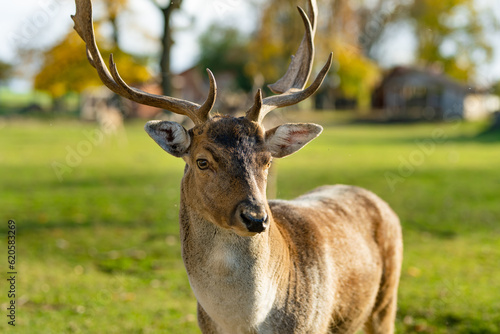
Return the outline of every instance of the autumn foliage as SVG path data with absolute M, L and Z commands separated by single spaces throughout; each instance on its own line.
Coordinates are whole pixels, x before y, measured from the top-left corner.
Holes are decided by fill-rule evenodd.
M 85 45 L 76 32 L 70 31 L 63 40 L 63 41 L 52 48 L 43 53 L 43 59 L 44 65 L 38 74 L 36 75 L 34 84 L 36 89 L 48 91 L 54 97 L 60 97 L 70 91 L 79 92 L 88 87 L 95 86 L 101 86 L 102 84 L 97 74 L 88 61 L 85 50 Z M 120 66 L 120 68 L 127 68 L 121 74 L 126 81 L 132 83 L 140 83 L 148 80 L 151 76 L 144 63 L 140 63 L 136 59 L 116 47 L 104 48 L 101 51 L 106 61 L 112 52 L 116 61 Z M 105 43 L 98 42 L 99 45 L 105 45 Z

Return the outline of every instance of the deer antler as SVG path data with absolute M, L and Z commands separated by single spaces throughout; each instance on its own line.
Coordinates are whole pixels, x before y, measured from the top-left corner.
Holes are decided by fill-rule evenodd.
M 320 87 L 330 68 L 332 62 L 333 54 L 331 53 L 326 63 L 313 82 L 308 88 L 304 89 L 312 69 L 314 54 L 314 46 L 313 41 L 316 29 L 317 5 L 315 0 L 308 0 L 309 18 L 302 8 L 297 7 L 304 23 L 305 29 L 305 33 L 303 39 L 295 56 L 293 56 L 288 69 L 284 76 L 275 83 L 268 86 L 273 92 L 279 94 L 262 99 L 262 91 L 259 89 L 255 97 L 254 105 L 247 111 L 246 117 L 252 121 L 261 122 L 267 113 L 275 109 L 296 104 L 304 100 L 313 94 Z
M 210 92 L 205 102 L 201 105 L 192 102 L 171 97 L 152 94 L 143 91 L 129 86 L 123 81 L 119 74 L 111 54 L 109 61 L 111 72 L 108 69 L 98 49 L 95 39 L 92 16 L 92 5 L 91 0 L 75 0 L 76 6 L 76 14 L 71 16 L 75 24 L 74 28 L 86 44 L 87 50 L 87 56 L 90 63 L 96 69 L 101 80 L 108 88 L 117 94 L 138 103 L 155 107 L 166 109 L 175 113 L 187 116 L 197 125 L 203 123 L 209 118 L 209 114 L 215 102 L 217 89 L 215 79 L 211 71 L 207 69 L 210 83 Z

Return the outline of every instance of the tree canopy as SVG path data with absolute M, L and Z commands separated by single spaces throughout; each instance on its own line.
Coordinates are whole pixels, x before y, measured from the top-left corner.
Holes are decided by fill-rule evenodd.
M 415 57 L 417 64 L 424 67 L 430 66 L 442 68 L 444 73 L 463 81 L 473 80 L 478 65 L 491 59 L 492 49 L 486 38 L 488 29 L 498 28 L 498 23 L 491 13 L 478 11 L 475 0 L 449 0 L 443 1 L 421 0 L 318 0 L 319 16 L 315 43 L 317 47 L 316 59 L 320 62 L 330 51 L 334 51 L 335 67 L 330 73 L 330 80 L 344 96 L 357 99 L 361 106 L 366 105 L 369 98 L 369 93 L 379 80 L 381 72 L 375 50 L 381 45 L 390 43 L 386 35 L 388 29 L 405 25 L 411 27 L 411 32 L 417 45 Z M 262 73 L 267 80 L 274 81 L 280 76 L 303 35 L 303 27 L 295 8 L 288 0 L 270 0 L 265 3 L 254 39 L 250 44 L 250 60 L 248 68 L 251 75 Z M 305 6 L 305 1 L 301 1 L 298 5 Z M 391 46 L 392 51 L 398 46 Z
M 90 86 L 100 86 L 102 84 L 97 74 L 88 61 L 85 49 L 85 45 L 76 32 L 70 31 L 66 36 L 61 43 L 56 45 L 42 54 L 43 60 L 43 66 L 35 77 L 34 85 L 36 89 L 48 91 L 54 97 L 58 98 L 71 91 L 80 92 Z M 116 62 L 121 69 L 127 69 L 120 72 L 125 81 L 129 83 L 141 83 L 150 79 L 150 74 L 145 65 L 145 61 L 140 62 L 115 46 L 113 47 L 100 49 L 104 59 L 109 59 L 109 54 L 113 53 Z M 98 37 L 98 41 L 103 39 Z
M 359 45 L 357 30 L 352 28 L 356 18 L 356 12 L 344 1 L 320 1 L 317 5 L 321 8 L 318 20 L 318 27 L 315 39 L 316 51 L 316 68 L 322 65 L 328 54 L 333 51 L 335 64 L 329 75 L 329 79 L 346 97 L 355 98 L 364 106 L 368 104 L 370 91 L 379 78 L 379 70 L 375 63 L 364 55 Z M 251 75 L 262 74 L 269 83 L 273 82 L 283 75 L 289 62 L 290 56 L 295 53 L 304 33 L 303 24 L 295 6 L 291 6 L 289 1 L 281 0 L 273 0 L 268 2 L 263 11 L 259 26 L 253 39 L 250 43 L 250 60 L 248 68 Z
M 487 12 L 480 12 L 476 9 L 474 0 L 451 0 L 443 1 L 419 0 L 412 3 L 406 12 L 401 12 L 402 19 L 409 20 L 414 27 L 418 43 L 417 54 L 418 60 L 426 65 L 436 63 L 441 64 L 445 73 L 458 79 L 465 80 L 470 80 L 474 78 L 477 66 L 482 62 L 491 60 L 493 50 L 491 45 L 486 41 L 487 22 L 497 26 L 493 17 Z
M 34 88 L 49 92 L 53 97 L 58 98 L 69 92 L 80 92 L 90 86 L 98 86 L 102 84 L 97 74 L 88 61 L 84 42 L 72 28 L 59 43 L 44 51 L 32 50 L 33 56 L 41 60 L 42 64 L 34 80 Z M 146 59 L 135 57 L 121 50 L 118 44 L 118 36 L 116 21 L 120 11 L 124 9 L 128 0 L 105 0 L 104 3 L 106 11 L 103 16 L 95 21 L 95 29 L 96 39 L 104 60 L 109 59 L 109 54 L 113 54 L 119 70 L 126 69 L 119 72 L 128 83 L 141 83 L 150 79 L 151 75 L 146 66 Z M 111 38 L 105 38 L 100 32 L 100 27 L 105 22 L 109 22 L 113 28 Z
M 0 83 L 2 83 L 7 80 L 10 79 L 11 75 L 12 75 L 13 67 L 11 64 L 1 61 L 0 62 Z
M 248 52 L 248 37 L 243 35 L 240 31 L 235 28 L 231 28 L 212 25 L 200 38 L 200 47 L 201 51 L 198 64 L 201 70 L 209 68 L 216 73 L 226 71 L 232 72 L 235 76 L 235 89 L 239 89 L 247 92 L 251 90 L 253 81 L 251 76 L 247 72 L 246 67 L 249 61 Z

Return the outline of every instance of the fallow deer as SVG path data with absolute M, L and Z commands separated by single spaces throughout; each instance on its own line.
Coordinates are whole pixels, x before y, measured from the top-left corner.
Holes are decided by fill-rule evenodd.
M 398 217 L 385 202 L 371 192 L 358 187 L 342 185 L 320 187 L 295 199 L 266 201 L 266 178 L 272 159 L 285 157 L 297 151 L 322 132 L 322 127 L 315 124 L 284 124 L 266 131 L 262 124 L 263 117 L 274 109 L 295 104 L 307 98 L 317 90 L 327 73 L 332 61 L 332 54 L 312 84 L 304 89 L 311 71 L 314 51 L 313 46 L 317 10 L 315 1 L 308 0 L 309 16 L 299 7 L 299 11 L 305 26 L 305 36 L 284 77 L 269 87 L 277 94 L 263 99 L 260 89 L 245 117 L 209 116 L 216 97 L 216 81 L 209 69 L 210 94 L 202 105 L 170 97 L 153 95 L 128 86 L 120 77 L 112 57 L 109 72 L 94 41 L 91 0 L 76 0 L 75 28 L 86 44 L 89 61 L 96 69 L 102 81 L 114 92 L 139 103 L 162 108 L 187 116 L 195 123 L 189 131 L 177 123 L 165 121 L 149 121 L 144 129 L 165 151 L 184 160 L 186 164 L 181 186 L 180 225 L 182 256 L 191 286 L 198 302 L 198 323 L 203 333 L 313 333 L 354 333 L 363 327 L 366 333 L 390 334 L 394 331 L 398 283 L 402 259 L 402 237 Z

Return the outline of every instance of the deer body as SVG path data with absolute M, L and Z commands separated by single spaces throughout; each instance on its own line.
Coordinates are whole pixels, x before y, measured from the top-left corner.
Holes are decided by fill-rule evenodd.
M 268 172 L 272 159 L 285 157 L 296 152 L 321 133 L 322 126 L 308 123 L 284 124 L 268 130 L 263 127 L 262 121 L 266 114 L 275 109 L 295 104 L 309 97 L 319 88 L 332 63 L 332 53 L 311 85 L 304 89 L 311 71 L 314 52 L 313 39 L 316 26 L 316 1 L 308 0 L 309 16 L 299 7 L 305 28 L 304 38 L 285 75 L 269 88 L 276 94 L 263 99 L 261 89 L 257 93 L 253 104 L 244 117 L 210 116 L 217 94 L 215 78 L 209 70 L 210 92 L 203 105 L 166 96 L 153 95 L 128 86 L 121 78 L 111 55 L 109 70 L 97 48 L 92 22 L 91 0 L 76 0 L 77 12 L 73 17 L 75 28 L 86 44 L 89 61 L 96 69 L 102 81 L 114 92 L 138 103 L 163 108 L 190 118 L 196 126 L 188 130 L 178 123 L 165 121 L 149 121 L 144 128 L 152 139 L 166 152 L 185 161 L 186 165 L 181 187 L 180 228 L 182 255 L 191 286 L 198 301 L 198 322 L 203 334 L 293 334 L 354 333 L 362 327 L 367 334 L 391 334 L 394 330 L 398 282 L 402 259 L 402 236 L 398 218 L 385 202 L 367 190 L 343 185 L 321 187 L 292 201 L 266 201 L 266 188 Z
M 371 233 L 371 227 L 380 223 L 380 219 L 389 219 L 388 226 L 380 228 L 391 237 L 399 238 L 397 219 L 383 202 L 377 202 L 373 195 L 360 189 L 341 186 L 321 189 L 290 202 L 270 201 L 270 207 L 274 218 L 268 233 L 251 238 L 240 237 L 230 232 L 220 230 L 201 218 L 197 219 L 186 213 L 182 205 L 181 222 L 182 235 L 192 233 L 189 239 L 183 242 L 183 256 L 191 285 L 198 300 L 200 323 L 203 333 L 354 333 L 366 323 L 377 322 L 377 318 L 371 318 L 382 281 L 391 283 L 391 287 L 380 294 L 384 303 L 376 306 L 388 311 L 384 329 L 376 333 L 391 333 L 393 328 L 393 317 L 396 310 L 396 296 L 398 268 L 398 258 L 393 258 L 394 263 L 387 263 L 393 273 L 382 278 L 384 256 L 389 252 L 399 253 L 400 249 L 383 249 Z M 372 208 L 378 212 L 371 217 L 359 203 L 353 207 L 353 201 L 375 200 Z M 313 211 L 325 220 L 308 218 Z M 364 220 L 355 215 L 364 211 Z M 314 194 L 322 197 L 313 199 Z M 346 222 L 346 216 L 353 220 Z
M 291 201 L 276 200 L 261 204 L 269 209 L 269 228 L 251 237 L 239 234 L 220 221 L 231 220 L 231 210 L 228 217 L 212 217 L 204 211 L 225 210 L 204 207 L 211 204 L 212 198 L 217 199 L 214 206 L 222 202 L 228 207 L 232 208 L 250 198 L 257 202 L 266 198 L 259 186 L 259 177 L 251 164 L 244 167 L 234 179 L 216 193 L 200 195 L 196 177 L 197 170 L 190 158 L 186 158 L 187 165 L 182 183 L 180 215 L 182 253 L 189 280 L 198 302 L 199 323 L 203 333 L 353 333 L 364 325 L 377 324 L 379 330 L 373 333 L 391 333 L 393 328 L 401 252 L 401 234 L 398 218 L 386 204 L 373 194 L 360 188 L 339 185 L 322 187 Z M 216 150 L 229 157 L 223 165 L 233 171 L 231 164 L 238 164 L 238 157 L 257 153 L 244 146 L 228 148 L 219 143 Z M 251 138 L 240 138 L 237 142 L 260 142 Z M 223 122 L 236 124 L 237 120 L 222 120 L 211 125 Z M 196 138 L 192 142 L 194 155 L 197 151 Z M 241 195 L 231 187 L 247 190 Z M 203 138 L 202 143 L 213 142 L 213 138 Z M 231 180 L 230 172 L 223 178 Z

